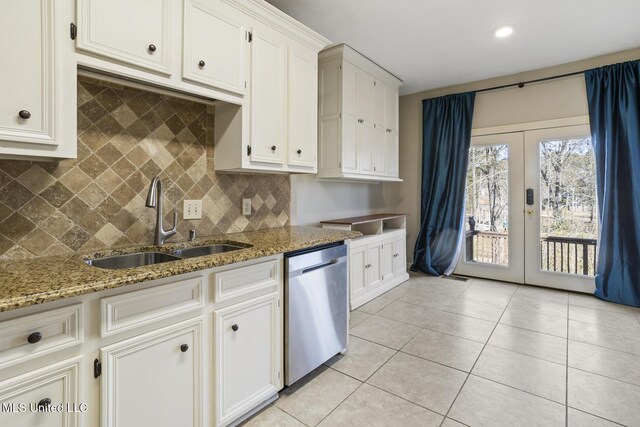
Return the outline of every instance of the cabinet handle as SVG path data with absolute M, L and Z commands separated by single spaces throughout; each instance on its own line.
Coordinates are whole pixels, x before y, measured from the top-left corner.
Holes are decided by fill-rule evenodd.
M 44 398 L 40 400 L 37 405 L 37 410 L 40 411 L 45 409 L 49 407 L 50 406 L 52 402 L 50 398 Z
M 271 150 L 274 151 L 276 151 L 276 147 L 277 148 L 274 144 L 272 147 L 271 145 Z
M 180 347 L 181 352 L 187 352 L 189 348 L 188 344 L 182 344 Z
M 30 344 L 34 344 L 39 342 L 42 338 L 42 333 L 38 332 L 33 332 L 28 336 L 27 340 Z
M 391 129 L 387 128 L 389 129 L 386 129 L 386 132 L 389 133 L 391 132 Z
M 299 149 L 296 151 L 298 155 L 301 155 L 302 151 L 303 150 Z
M 394 258 L 399 256 L 399 254 L 397 253 L 393 255 Z
M 231 329 L 235 332 L 239 330 L 239 326 L 237 324 L 233 324 L 235 325 L 232 325 Z
M 154 44 L 149 44 L 148 49 L 151 52 L 155 52 L 157 48 L 156 47 Z
M 204 60 L 200 60 L 198 64 L 200 68 L 204 68 L 206 64 Z
M 18 114 L 21 119 L 26 119 L 24 120 L 31 118 L 31 113 L 27 110 L 20 110 L 18 113 Z

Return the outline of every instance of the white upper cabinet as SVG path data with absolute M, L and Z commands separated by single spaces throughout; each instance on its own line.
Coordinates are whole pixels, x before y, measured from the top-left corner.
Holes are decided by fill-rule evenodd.
M 266 28 L 255 28 L 252 33 L 251 54 L 251 81 L 250 98 L 251 112 L 250 119 L 251 161 L 261 163 L 271 163 L 281 165 L 285 163 L 286 155 L 286 133 L 287 46 L 278 32 Z
M 191 81 L 241 94 L 245 93 L 246 78 L 245 69 L 246 55 L 248 43 L 248 32 L 245 25 L 247 20 L 246 15 L 221 0 L 184 0 L 183 78 Z
M 315 173 L 317 169 L 317 144 L 318 76 L 317 55 L 320 49 L 328 44 L 327 40 L 309 30 L 285 15 L 278 12 L 278 21 L 285 18 L 292 26 L 288 28 L 275 25 L 268 25 L 263 21 L 252 21 L 248 27 L 250 56 L 249 75 L 244 107 L 222 103 L 216 106 L 215 123 L 215 152 L 214 157 L 215 169 L 219 171 L 254 171 L 283 173 Z
M 398 94 L 401 81 L 352 49 L 345 45 L 340 45 L 321 52 L 319 64 L 319 106 L 319 155 L 320 161 L 318 178 L 353 180 L 388 181 L 400 181 L 398 170 L 398 147 L 397 116 Z
M 167 75 L 171 74 L 170 59 L 170 47 L 173 36 L 171 22 L 172 0 L 77 0 L 78 22 L 78 34 L 77 45 L 78 49 L 144 69 Z
M 288 163 L 290 167 L 296 167 L 316 169 L 317 143 L 317 103 L 312 101 L 318 97 L 317 53 L 312 50 L 301 47 L 291 47 L 289 51 L 289 98 Z
M 69 25 L 73 18 L 73 0 L 32 0 L 5 2 L 0 17 L 0 56 L 3 60 L 0 82 L 0 157 L 15 156 L 28 157 L 74 158 L 76 154 L 76 69 L 73 54 L 73 42 L 70 37 Z

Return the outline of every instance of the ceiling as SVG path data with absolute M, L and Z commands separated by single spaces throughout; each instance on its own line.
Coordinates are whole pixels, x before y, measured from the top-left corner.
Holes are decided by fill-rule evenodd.
M 583 1 L 579 0 L 394 0 L 266 0 L 337 44 L 346 43 L 403 80 L 401 94 L 408 94 L 430 89 L 486 79 L 570 62 L 633 48 L 640 47 L 640 28 L 637 23 L 640 12 L 640 0 Z M 508 24 L 515 26 L 514 34 L 506 39 L 497 39 L 493 33 L 496 28 Z

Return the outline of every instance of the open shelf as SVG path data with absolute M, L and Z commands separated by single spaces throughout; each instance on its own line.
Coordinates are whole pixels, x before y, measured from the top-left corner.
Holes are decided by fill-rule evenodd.
M 362 233 L 363 237 L 387 234 L 406 230 L 406 214 L 390 213 L 385 213 L 381 214 L 375 214 L 363 216 L 323 221 L 321 221 L 322 227 L 325 228 L 358 231 Z

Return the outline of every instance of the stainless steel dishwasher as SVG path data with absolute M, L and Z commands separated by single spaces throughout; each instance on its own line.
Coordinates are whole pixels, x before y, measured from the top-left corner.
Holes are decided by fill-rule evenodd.
M 340 243 L 285 254 L 285 370 L 285 385 L 292 384 L 319 366 L 337 353 L 346 351 L 348 328 L 348 287 L 347 246 Z

